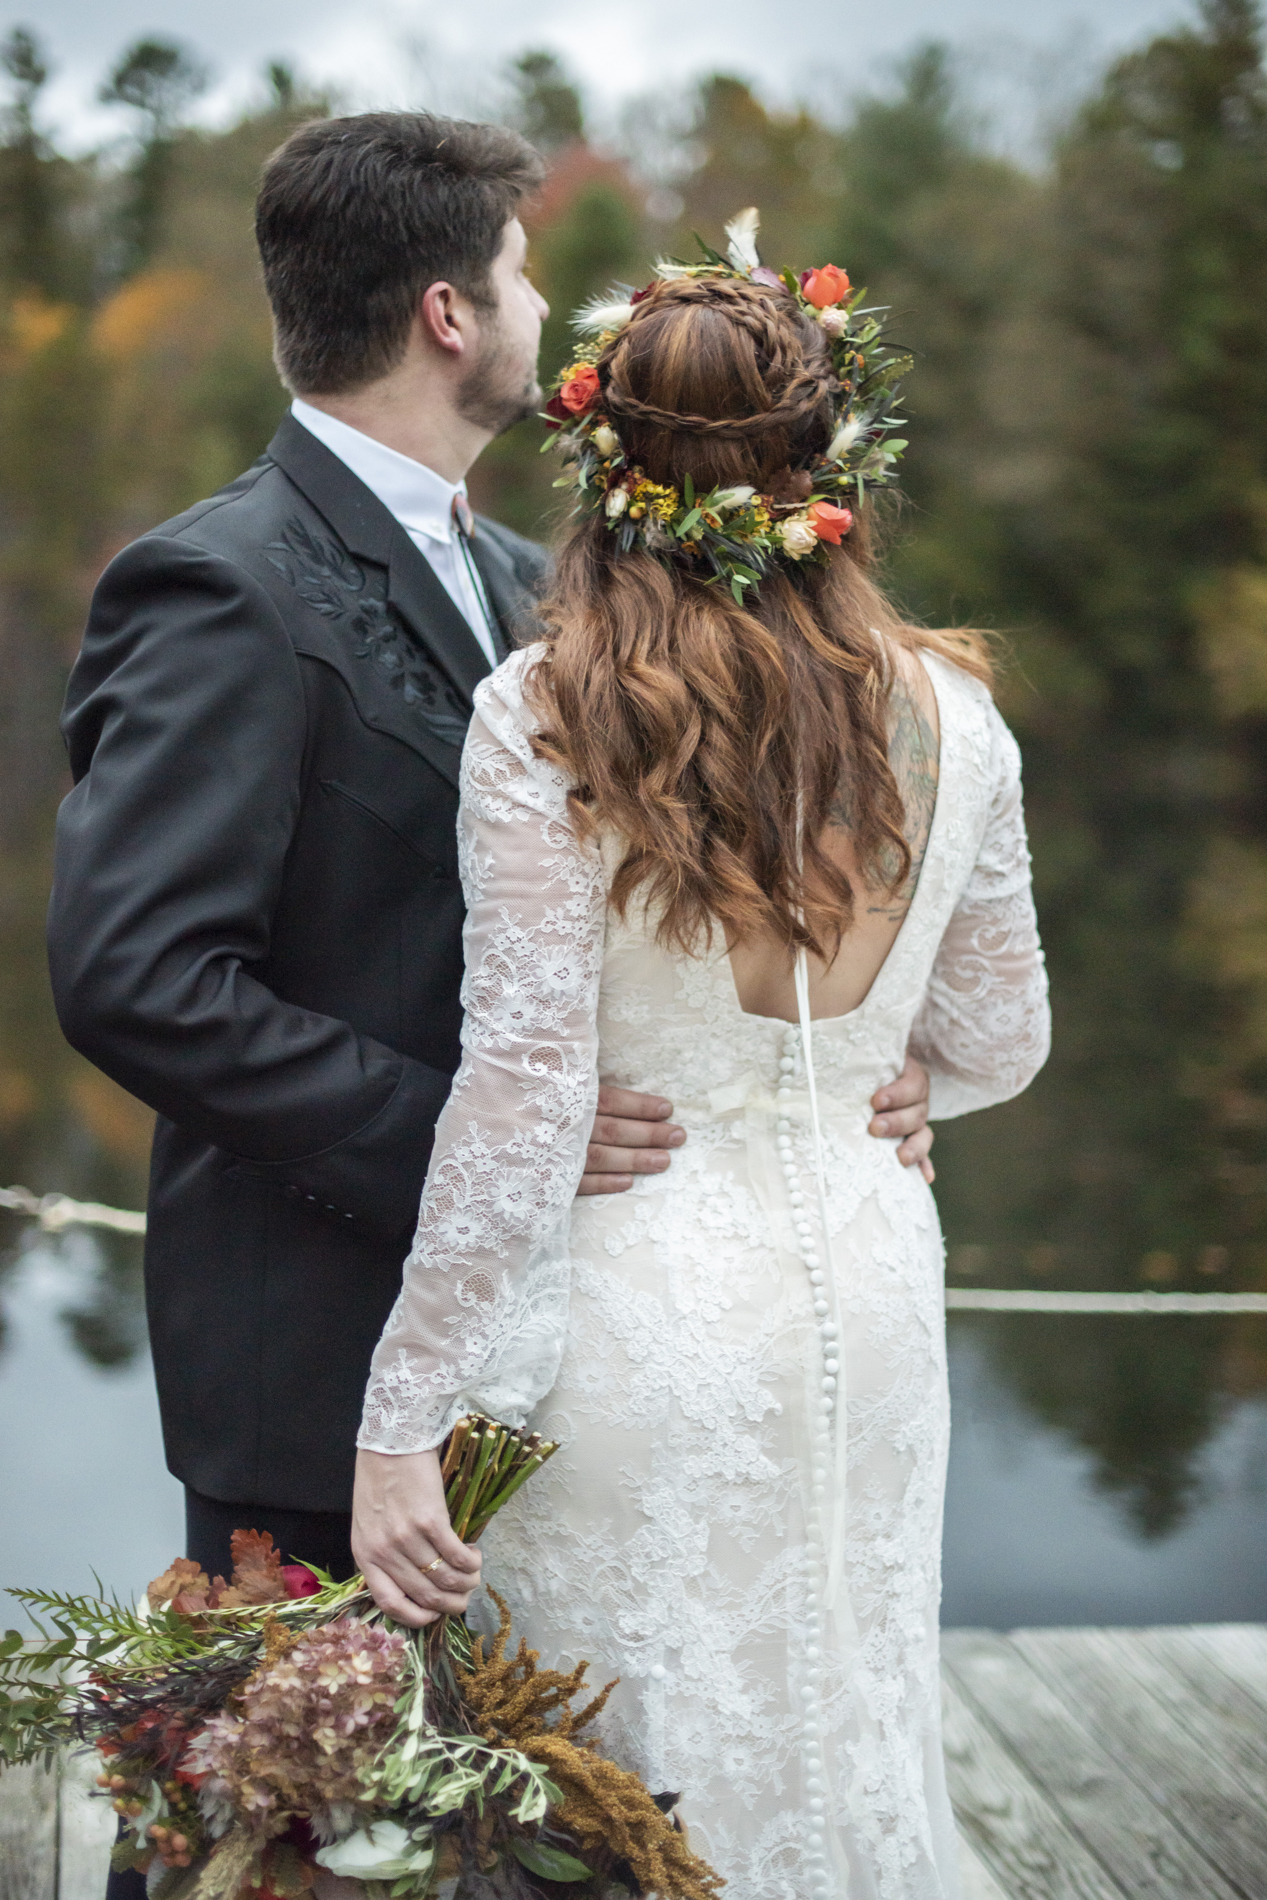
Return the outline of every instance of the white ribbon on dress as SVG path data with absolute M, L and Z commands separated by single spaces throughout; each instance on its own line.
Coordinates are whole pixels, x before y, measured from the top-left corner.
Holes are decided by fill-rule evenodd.
M 828 1548 L 827 1602 L 835 1604 L 839 1599 L 843 1581 L 847 1524 L 847 1398 L 845 1378 L 844 1337 L 836 1276 L 834 1269 L 828 1209 L 825 1158 L 815 1072 L 810 1011 L 807 954 L 803 947 L 797 949 L 794 974 L 806 1085 L 809 1100 L 823 1260 L 831 1320 L 835 1321 L 838 1370 L 835 1397 L 833 1459 L 835 1478 L 831 1498 L 831 1531 Z M 854 1638 L 858 1634 L 850 1601 L 843 1619 Z

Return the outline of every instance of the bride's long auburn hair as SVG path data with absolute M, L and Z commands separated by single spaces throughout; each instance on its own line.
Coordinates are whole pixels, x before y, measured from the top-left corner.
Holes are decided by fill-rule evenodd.
M 571 808 L 582 836 L 609 826 L 625 844 L 609 897 L 621 916 L 639 891 L 657 916 L 657 940 L 693 955 L 720 928 L 731 945 L 762 933 L 831 961 L 853 917 L 851 880 L 821 845 L 831 814 L 843 812 L 864 887 L 895 891 L 910 873 L 903 804 L 888 758 L 886 716 L 893 676 L 892 649 L 927 647 L 989 682 L 989 662 L 979 636 L 914 629 L 901 620 L 876 584 L 869 508 L 825 563 L 774 567 L 749 605 L 642 551 L 623 553 L 599 514 L 578 522 L 561 548 L 554 585 L 542 607 L 548 662 L 535 670 L 533 690 L 542 726 L 536 749 L 573 777 Z M 598 361 L 604 408 L 620 431 L 626 457 L 653 481 L 680 487 L 689 473 L 698 493 L 738 484 L 795 494 L 795 476 L 823 458 L 831 425 L 828 352 L 822 332 L 781 289 L 732 280 L 684 280 L 659 283 Z

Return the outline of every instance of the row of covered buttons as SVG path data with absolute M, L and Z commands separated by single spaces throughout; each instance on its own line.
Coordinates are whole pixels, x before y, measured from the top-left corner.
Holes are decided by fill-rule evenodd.
M 838 1328 L 830 1313 L 823 1260 L 817 1251 L 807 1196 L 803 1191 L 792 1138 L 792 1123 L 786 1112 L 792 1093 L 790 1083 L 797 1066 L 798 1030 L 790 1024 L 785 1032 L 783 1053 L 779 1060 L 780 1083 L 776 1093 L 776 1146 L 790 1201 L 800 1256 L 807 1270 L 823 1355 L 821 1383 L 813 1425 L 811 1502 L 807 1538 L 810 1567 L 806 1596 L 806 1659 L 811 1675 L 800 1692 L 805 1706 L 803 1728 L 809 1820 L 807 1836 L 811 1900 L 829 1900 L 831 1889 L 826 1850 L 821 1698 L 818 1687 L 818 1667 L 821 1659 L 822 1621 L 821 1591 L 825 1566 L 821 1511 L 829 1473 L 832 1418 L 835 1408 L 839 1369 Z

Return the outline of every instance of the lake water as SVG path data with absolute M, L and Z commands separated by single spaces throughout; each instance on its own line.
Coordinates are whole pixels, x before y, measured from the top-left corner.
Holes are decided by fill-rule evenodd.
M 947 1504 L 944 1621 L 953 1626 L 1267 1620 L 1267 1402 L 1246 1370 L 1267 1353 L 1267 1320 L 1069 1318 L 956 1314 L 950 1326 L 954 1428 Z M 6 1333 L 0 1360 L 0 1589 L 18 1583 L 66 1591 L 91 1590 L 94 1568 L 107 1587 L 132 1596 L 182 1548 L 182 1496 L 163 1464 L 156 1405 L 139 1317 L 139 1246 L 77 1231 L 50 1242 L 13 1222 L 13 1248 L 0 1278 Z M 1160 1400 L 1144 1418 L 1140 1400 L 1157 1386 Z

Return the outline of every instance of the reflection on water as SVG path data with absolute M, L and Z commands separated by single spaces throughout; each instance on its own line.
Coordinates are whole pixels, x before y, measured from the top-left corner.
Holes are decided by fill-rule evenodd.
M 99 1287 L 113 1285 L 111 1262 L 92 1236 L 80 1231 L 46 1242 L 32 1236 L 10 1263 L 4 1293 L 10 1327 L 0 1368 L 0 1589 L 19 1584 L 71 1591 L 92 1590 L 94 1569 L 107 1589 L 131 1598 L 183 1548 L 182 1490 L 165 1470 L 150 1363 L 142 1341 L 127 1357 L 119 1357 L 113 1334 L 105 1362 L 84 1355 L 78 1342 L 101 1337 L 95 1323 L 84 1330 L 81 1315 L 101 1312 Z M 132 1296 L 133 1325 L 139 1309 Z
M 944 1549 L 943 1624 L 954 1627 L 1177 1623 L 1200 1621 L 1267 1621 L 1267 1402 L 1223 1396 L 1206 1419 L 1207 1435 L 1184 1456 L 1183 1502 L 1164 1530 L 1142 1535 L 1137 1511 L 1120 1507 L 1129 1494 L 1106 1482 L 1104 1461 L 1086 1446 L 1076 1420 L 1065 1430 L 1041 1422 L 1000 1374 L 1014 1340 L 1025 1364 L 1033 1363 L 1020 1337 L 1031 1323 L 1022 1318 L 959 1314 L 951 1318 L 952 1439 Z M 1146 1367 L 1164 1344 L 1156 1335 L 1183 1325 L 1182 1319 L 1086 1319 L 1054 1322 L 1060 1330 L 1049 1337 L 1052 1381 L 1075 1369 L 1083 1351 L 1099 1365 L 1119 1354 Z M 1267 1318 L 1248 1321 L 1195 1321 L 1200 1329 L 1253 1327 L 1267 1349 Z
M 956 1314 L 950 1324 L 953 1430 L 947 1506 L 944 1620 L 952 1626 L 1210 1620 L 1267 1620 L 1267 1403 L 1243 1389 L 1245 1358 L 1267 1353 L 1267 1319 L 1069 1318 Z M 181 1548 L 181 1489 L 164 1469 L 156 1408 L 140 1322 L 137 1243 L 79 1233 L 49 1241 L 30 1234 L 9 1258 L 3 1289 L 11 1329 L 0 1368 L 0 1589 L 17 1582 L 64 1589 L 89 1589 L 94 1568 L 109 1588 L 132 1595 Z

